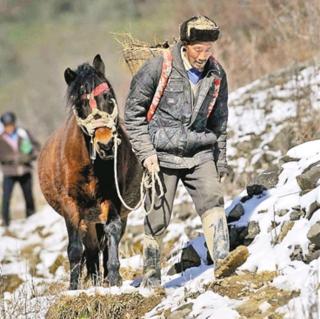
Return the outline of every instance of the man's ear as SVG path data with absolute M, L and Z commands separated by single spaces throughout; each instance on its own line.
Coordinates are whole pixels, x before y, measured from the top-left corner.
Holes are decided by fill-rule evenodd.
M 97 72 L 101 73 L 101 74 L 105 75 L 105 65 L 100 55 L 101 54 L 97 54 L 94 58 L 93 62 L 93 66 Z
M 77 75 L 75 71 L 74 71 L 69 68 L 67 68 L 64 73 L 64 77 L 67 84 L 70 85 L 75 79 Z

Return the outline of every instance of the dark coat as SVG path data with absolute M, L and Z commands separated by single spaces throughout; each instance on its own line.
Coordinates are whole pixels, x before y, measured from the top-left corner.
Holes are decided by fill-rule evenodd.
M 133 78 L 131 84 L 125 110 L 125 122 L 130 140 L 137 155 L 142 163 L 150 155 L 157 153 L 161 166 L 171 168 L 191 168 L 200 163 L 209 160 L 214 160 L 220 172 L 226 168 L 226 133 L 228 114 L 228 92 L 226 75 L 220 64 L 215 63 L 210 60 L 206 64 L 197 97 L 194 102 L 191 86 L 181 56 L 181 43 L 177 43 L 173 49 L 173 63 L 170 77 L 157 109 L 149 124 L 146 119 L 146 115 L 156 90 L 161 74 L 163 59 L 161 55 L 148 60 Z M 220 91 L 213 110 L 209 118 L 207 118 L 208 108 L 214 92 L 214 78 L 221 79 Z
M 40 145 L 27 130 L 18 128 L 17 130 L 18 136 L 18 148 L 14 149 L 6 140 L 4 137 L 4 132 L 0 134 L 0 162 L 2 167 L 3 175 L 8 176 L 21 176 L 27 173 L 31 173 L 32 169 L 32 162 L 36 159 L 40 149 Z M 22 144 L 25 139 L 27 139 L 31 142 L 32 148 L 31 152 L 25 155 L 22 151 Z

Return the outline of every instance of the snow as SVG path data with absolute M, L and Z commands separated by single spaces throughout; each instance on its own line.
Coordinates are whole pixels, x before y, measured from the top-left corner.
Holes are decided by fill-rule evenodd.
M 255 272 L 268 271 L 277 271 L 278 275 L 272 284 L 282 290 L 300 291 L 300 295 L 278 310 L 286 318 L 305 318 L 305 312 L 316 302 L 319 279 L 320 259 L 316 259 L 308 264 L 301 261 L 291 260 L 290 256 L 296 245 L 300 245 L 305 255 L 308 251 L 309 241 L 307 237 L 308 231 L 313 224 L 320 220 L 320 209 L 315 212 L 310 220 L 302 218 L 297 221 L 281 242 L 275 244 L 274 240 L 279 235 L 283 223 L 289 221 L 292 208 L 298 205 L 307 210 L 314 201 L 320 202 L 320 185 L 311 191 L 303 195 L 296 179 L 307 167 L 320 161 L 320 140 L 314 140 L 289 149 L 287 155 L 294 160 L 283 164 L 278 184 L 273 188 L 243 203 L 245 214 L 236 222 L 231 223 L 233 227 L 243 227 L 254 221 L 259 223 L 260 232 L 249 246 L 249 258 L 238 270 Z M 47 206 L 26 220 L 13 221 L 9 229 L 15 237 L 6 234 L 4 228 L 0 227 L 0 270 L 2 275 L 16 274 L 25 281 L 14 293 L 4 293 L 5 308 L 12 302 L 21 299 L 24 303 L 28 297 L 27 307 L 37 310 L 37 318 L 44 318 L 53 296 L 33 296 L 33 285 L 60 281 L 67 284 L 68 276 L 63 267 L 59 267 L 55 274 L 51 274 L 49 270 L 60 254 L 66 258 L 67 236 L 64 219 Z M 163 242 L 175 241 L 169 260 L 169 265 L 162 269 L 162 282 L 166 295 L 163 301 L 144 317 L 154 319 L 159 318 L 159 314 L 166 309 L 174 310 L 187 303 L 192 303 L 192 308 L 188 318 L 214 318 L 235 319 L 241 317 L 236 309 L 242 301 L 231 299 L 205 289 L 205 285 L 215 280 L 212 266 L 206 264 L 207 255 L 201 230 L 198 237 L 190 241 L 185 232 L 186 227 L 194 228 L 201 225 L 200 219 L 195 213 L 191 218 L 182 222 L 172 222 L 169 226 Z M 238 170 L 254 171 L 251 165 L 259 161 L 264 153 L 279 159 L 281 152 L 270 150 L 268 144 L 283 127 L 281 123 L 296 114 L 297 105 L 289 99 L 297 89 L 297 79 L 290 79 L 280 86 L 268 87 L 263 78 L 230 94 L 231 104 L 229 125 L 235 133 L 230 141 L 229 155 L 236 155 L 237 151 L 233 145 L 240 142 L 249 141 L 251 137 L 261 134 L 261 138 L 248 165 L 248 159 L 242 156 L 234 160 Z M 172 276 L 167 275 L 168 270 L 179 258 L 178 252 L 185 246 L 191 244 L 201 258 L 201 265 Z M 144 296 L 152 296 L 152 290 L 132 287 L 132 280 L 126 280 L 121 287 L 96 287 L 75 291 L 64 291 L 65 295 L 76 296 L 83 292 L 89 295 L 100 294 L 119 294 L 137 291 Z M 310 68 L 304 68 L 298 81 L 298 85 L 302 87 L 311 83 L 311 95 L 314 105 L 319 101 L 320 94 L 317 86 L 320 81 L 320 75 Z M 21 252 L 29 246 L 38 257 L 39 261 L 36 267 L 36 274 L 30 274 L 29 262 L 23 258 Z M 120 259 L 121 267 L 137 269 L 142 269 L 142 257 L 138 255 Z M 128 226 L 143 226 L 144 211 L 139 209 L 129 215 Z M 178 194 L 173 205 L 190 202 L 190 197 L 179 183 Z M 245 190 L 224 204 L 228 215 L 233 207 L 239 203 L 241 198 L 247 195 Z M 260 306 L 261 312 L 266 312 L 270 307 L 270 303 L 264 302 Z M 274 213 L 281 209 L 289 209 L 288 213 L 280 217 Z M 269 228 L 273 222 L 280 224 L 273 229 Z M 266 104 L 270 112 L 265 112 Z M 190 297 L 193 293 L 197 293 L 196 297 Z M 251 107 L 247 108 L 248 102 Z
M 309 264 L 299 261 L 291 261 L 290 256 L 295 245 L 300 245 L 304 253 L 308 253 L 308 245 L 307 232 L 314 223 L 320 219 L 320 209 L 315 212 L 310 220 L 305 218 L 295 221 L 292 228 L 280 243 L 273 244 L 274 239 L 280 232 L 282 223 L 290 220 L 290 213 L 293 207 L 298 205 L 306 209 L 320 197 L 320 185 L 305 195 L 300 195 L 300 189 L 295 178 L 308 166 L 318 161 L 320 141 L 312 141 L 289 150 L 288 155 L 297 160 L 283 164 L 278 185 L 259 196 L 255 196 L 243 204 L 245 213 L 239 221 L 232 223 L 234 227 L 243 227 L 251 221 L 259 222 L 260 232 L 249 246 L 249 256 L 246 262 L 240 267 L 239 271 L 259 272 L 264 271 L 278 271 L 279 275 L 274 279 L 273 284 L 280 289 L 295 291 L 300 291 L 300 296 L 293 299 L 286 306 L 279 308 L 279 312 L 284 314 L 285 318 L 290 318 L 290 314 L 297 313 L 299 318 L 303 318 L 303 311 L 309 307 L 319 282 L 319 258 Z M 171 276 L 165 274 L 170 266 L 162 268 L 162 285 L 166 291 L 166 296 L 160 304 L 147 314 L 145 318 L 157 318 L 159 312 L 168 309 L 174 310 L 187 302 L 192 302 L 192 307 L 189 318 L 241 318 L 236 309 L 240 302 L 217 294 L 211 291 L 206 291 L 204 287 L 215 279 L 212 266 L 206 264 L 207 253 L 202 235 L 189 242 L 184 230 L 186 226 L 200 225 L 200 218 L 195 215 L 191 219 L 180 223 L 176 222 L 170 224 L 164 242 L 175 239 L 176 243 L 172 252 L 181 250 L 183 246 L 191 244 L 201 258 L 201 266 L 188 269 L 182 273 Z M 0 243 L 0 254 L 1 260 L 7 259 L 6 263 L 1 265 L 2 274 L 16 274 L 25 279 L 29 271 L 27 262 L 21 259 L 18 252 L 30 245 L 35 245 L 34 252 L 39 252 L 40 261 L 37 267 L 38 274 L 50 280 L 67 280 L 63 268 L 53 276 L 48 270 L 60 254 L 66 256 L 67 235 L 63 219 L 47 207 L 25 221 L 14 221 L 9 230 L 18 234 L 17 238 L 2 236 Z M 109 288 L 95 287 L 83 290 L 63 292 L 64 295 L 76 296 L 83 292 L 89 295 L 98 294 L 118 294 L 138 291 L 145 296 L 152 296 L 152 290 L 132 287 L 132 280 L 126 280 L 121 287 L 113 287 Z M 129 258 L 121 258 L 121 267 L 142 268 L 142 257 L 137 255 Z M 136 211 L 129 216 L 128 225 L 143 225 L 143 211 Z M 239 203 L 241 198 L 246 195 L 246 190 L 230 201 L 226 202 L 226 212 L 229 213 L 234 206 Z M 6 294 L 6 300 L 13 300 L 28 284 L 24 284 L 13 294 Z M 190 200 L 184 191 L 180 189 L 179 194 L 183 199 L 179 198 L 175 201 L 182 204 L 184 200 Z M 274 215 L 276 211 L 284 208 L 289 209 L 288 213 L 283 216 Z M 185 300 L 185 296 L 193 292 L 200 293 L 196 298 Z M 267 302 L 260 305 L 261 312 L 267 311 L 270 306 Z M 278 226 L 270 231 L 270 226 L 272 221 L 280 222 Z M 168 260 L 171 265 L 177 261 L 177 254 Z M 32 298 L 29 304 L 41 302 L 41 298 Z M 40 282 L 42 278 L 32 278 L 36 282 Z M 267 212 L 259 213 L 262 209 Z
M 190 314 L 190 318 L 197 318 L 201 319 L 212 318 L 237 319 L 241 317 L 238 312 L 232 309 L 237 303 L 226 297 L 223 297 L 213 292 L 207 291 L 194 300 L 194 305 L 191 313 Z

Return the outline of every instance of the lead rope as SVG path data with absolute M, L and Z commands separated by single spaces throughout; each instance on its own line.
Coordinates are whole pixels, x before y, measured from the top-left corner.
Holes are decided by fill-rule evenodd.
M 151 188 L 151 202 L 150 209 L 145 213 L 147 217 L 154 208 L 155 202 L 155 198 L 157 194 L 156 189 L 156 182 L 158 185 L 160 192 L 158 196 L 160 199 L 164 195 L 163 186 L 158 173 L 153 171 L 151 175 L 148 171 L 144 170 L 141 181 L 140 186 L 140 198 L 138 202 L 135 207 L 131 207 L 126 203 L 121 194 L 119 187 L 118 174 L 117 170 L 118 158 L 118 145 L 120 144 L 120 140 L 116 131 L 113 136 L 114 140 L 114 169 L 115 183 L 117 194 L 121 202 L 125 208 L 131 211 L 138 209 L 144 203 L 146 196 L 147 190 Z

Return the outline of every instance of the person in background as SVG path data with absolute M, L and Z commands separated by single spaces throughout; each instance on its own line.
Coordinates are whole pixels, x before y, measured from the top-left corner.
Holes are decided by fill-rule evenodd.
M 17 181 L 19 183 L 22 189 L 26 205 L 26 216 L 28 217 L 35 212 L 35 208 L 32 190 L 32 162 L 36 159 L 40 149 L 40 145 L 27 130 L 16 126 L 16 115 L 12 112 L 7 112 L 2 115 L 0 119 L 4 129 L 0 135 L 0 160 L 3 176 L 2 212 L 3 225 L 9 226 L 10 222 L 10 202 L 14 185 Z
M 141 162 L 150 173 L 158 172 L 164 187 L 164 196 L 156 201 L 154 208 L 146 217 L 144 223 L 145 234 L 143 255 L 144 263 L 144 275 L 141 285 L 155 287 L 161 284 L 160 258 L 162 239 L 171 217 L 174 198 L 179 180 L 183 183 L 193 200 L 197 212 L 201 218 L 204 235 L 210 256 L 215 266 L 219 259 L 225 258 L 229 252 L 229 236 L 224 208 L 223 187 L 220 179 L 228 172 L 226 156 L 226 144 L 228 112 L 228 92 L 226 72 L 213 56 L 216 41 L 219 36 L 220 31 L 215 22 L 203 15 L 187 19 L 180 27 L 180 41 L 172 48 L 172 69 L 158 106 L 151 120 L 148 121 L 147 114 L 156 92 L 165 58 L 159 55 L 147 61 L 133 78 L 131 84 L 125 110 L 125 124 L 132 146 Z M 145 206 L 149 210 L 151 201 L 149 193 Z

